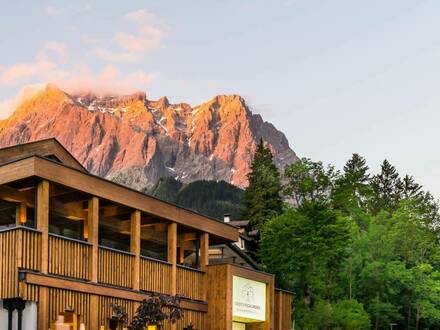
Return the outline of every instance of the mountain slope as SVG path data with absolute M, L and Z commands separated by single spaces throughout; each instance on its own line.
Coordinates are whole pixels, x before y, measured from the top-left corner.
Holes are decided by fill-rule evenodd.
M 225 214 L 231 215 L 232 219 L 240 219 L 241 208 L 243 207 L 242 202 L 243 190 L 223 181 L 207 181 L 205 180 L 195 181 L 185 185 L 171 177 L 160 179 L 155 185 L 149 193 L 154 196 L 167 201 L 212 217 L 222 220 Z
M 244 188 L 247 184 L 247 175 L 257 142 L 262 137 L 273 151 L 277 166 L 281 168 L 297 159 L 296 155 L 289 147 L 288 142 L 283 133 L 277 131 L 273 125 L 262 120 L 261 116 L 252 114 L 241 97 L 236 95 L 220 95 L 194 108 L 185 103 L 171 105 L 165 96 L 157 101 L 147 100 L 145 93 L 139 92 L 128 96 L 116 97 L 98 97 L 92 94 L 80 95 L 69 95 L 51 84 L 28 99 L 21 103 L 9 118 L 0 122 L 0 147 L 51 137 L 55 137 L 89 170 L 94 174 L 114 180 L 140 190 L 145 190 L 152 186 L 159 178 L 171 176 L 185 183 L 201 179 L 212 180 L 222 180 Z

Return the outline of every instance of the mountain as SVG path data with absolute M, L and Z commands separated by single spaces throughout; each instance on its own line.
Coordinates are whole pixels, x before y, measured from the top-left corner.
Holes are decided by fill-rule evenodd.
M 280 169 L 298 158 L 290 148 L 286 137 L 271 124 L 262 120 L 260 115 L 252 113 L 242 97 L 235 95 L 219 95 L 200 105 L 193 107 L 185 103 L 171 104 L 165 96 L 157 100 L 148 100 L 145 93 L 139 92 L 126 96 L 97 96 L 91 93 L 80 95 L 71 95 L 52 85 L 47 86 L 20 103 L 10 117 L 0 122 L 0 147 L 8 146 L 51 137 L 55 137 L 92 173 L 132 187 L 139 190 L 147 191 L 162 177 L 173 177 L 184 183 L 202 179 L 211 180 L 223 180 L 240 187 L 245 187 L 253 153 L 260 138 L 264 139 L 273 152 L 276 164 Z
M 216 181 L 198 180 L 185 185 L 171 176 L 166 178 L 161 178 L 154 186 L 150 192 L 151 195 L 186 208 L 191 209 L 218 219 L 222 220 L 225 214 L 230 214 L 233 219 L 240 219 L 240 213 L 242 206 L 242 202 L 243 190 L 224 181 Z

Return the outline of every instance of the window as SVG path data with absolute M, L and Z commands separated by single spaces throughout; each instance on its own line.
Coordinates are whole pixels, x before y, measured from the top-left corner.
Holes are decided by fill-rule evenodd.
M 17 225 L 22 225 L 31 227 L 35 227 L 35 187 L 26 183 L 16 183 L 9 185 L 4 185 L 0 186 L 0 229 L 4 229 L 9 227 L 13 227 Z
M 133 210 L 125 206 L 101 199 L 100 208 L 99 235 L 99 244 L 102 246 L 111 248 L 127 252 L 130 252 L 131 217 Z
M 84 224 L 87 220 L 89 196 L 80 192 L 55 184 L 50 184 L 49 201 L 49 233 L 59 235 L 73 239 L 84 240 Z

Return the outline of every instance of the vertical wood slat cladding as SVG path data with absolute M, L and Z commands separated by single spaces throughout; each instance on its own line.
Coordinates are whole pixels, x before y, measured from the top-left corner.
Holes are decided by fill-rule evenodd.
M 177 269 L 177 294 L 181 295 L 187 298 L 195 300 L 203 300 L 204 294 L 203 290 L 204 288 L 204 276 L 207 275 L 203 272 L 182 267 L 178 266 Z
M 292 325 L 291 315 L 292 311 L 292 294 L 281 290 L 275 290 L 275 330 L 291 329 Z
M 40 288 L 38 285 L 28 284 L 24 282 L 19 282 L 20 297 L 24 300 L 37 302 L 39 299 L 39 294 L 40 290 L 38 289 Z
M 124 287 L 131 288 L 132 284 L 132 267 L 134 256 L 127 253 L 121 252 L 116 251 L 102 247 L 99 248 L 98 277 L 98 282 L 106 284 Z
M 81 279 L 85 280 L 89 280 L 90 276 L 89 267 L 89 258 L 91 246 L 86 243 L 83 243 L 74 241 L 60 237 L 49 235 L 49 273 L 69 277 Z
M 172 267 L 172 265 L 168 263 L 152 260 L 148 258 L 141 257 L 140 268 L 140 290 L 144 291 L 153 292 L 159 293 L 170 294 L 170 282 Z
M 12 298 L 18 296 L 18 273 L 16 255 L 16 246 L 17 235 L 18 231 L 15 229 L 0 232 L 0 254 L 1 258 L 0 279 L 0 298 Z
M 41 232 L 34 230 L 30 230 L 23 227 L 18 230 L 18 234 L 22 243 L 20 248 L 22 249 L 21 256 L 21 260 L 17 266 L 24 269 L 37 271 L 41 271 Z
M 109 325 L 109 321 L 113 313 L 112 304 L 118 305 L 124 309 L 127 313 L 129 321 L 131 320 L 139 304 L 137 302 L 129 300 L 117 298 L 99 296 L 99 306 L 92 306 L 92 308 L 98 308 L 99 312 L 99 326 L 104 326 L 104 329 L 108 329 Z
M 177 322 L 176 326 L 177 330 L 182 330 L 190 324 L 194 325 L 194 329 L 201 330 L 207 330 L 204 325 L 206 320 L 207 314 L 202 312 L 192 311 L 188 310 L 184 310 L 183 312 L 183 316 L 182 320 L 177 321 Z M 172 330 L 171 322 L 167 321 L 165 321 L 163 329 L 166 330 Z
M 73 311 L 80 316 L 80 323 L 90 324 L 90 319 L 89 315 L 90 307 L 90 296 L 89 294 L 72 291 L 63 289 L 49 288 L 49 319 L 50 323 L 56 320 L 58 315 L 64 312 L 69 309 Z

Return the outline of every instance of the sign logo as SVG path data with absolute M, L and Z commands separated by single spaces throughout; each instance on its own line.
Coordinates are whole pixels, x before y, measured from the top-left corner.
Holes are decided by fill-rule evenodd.
M 255 295 L 253 287 L 248 283 L 247 283 L 242 287 L 241 292 L 241 296 L 242 300 L 248 303 L 254 303 L 255 301 Z
M 265 316 L 266 304 L 266 283 L 256 281 L 249 279 L 236 276 L 233 276 L 233 320 L 240 322 L 254 322 L 265 321 L 266 315 Z

